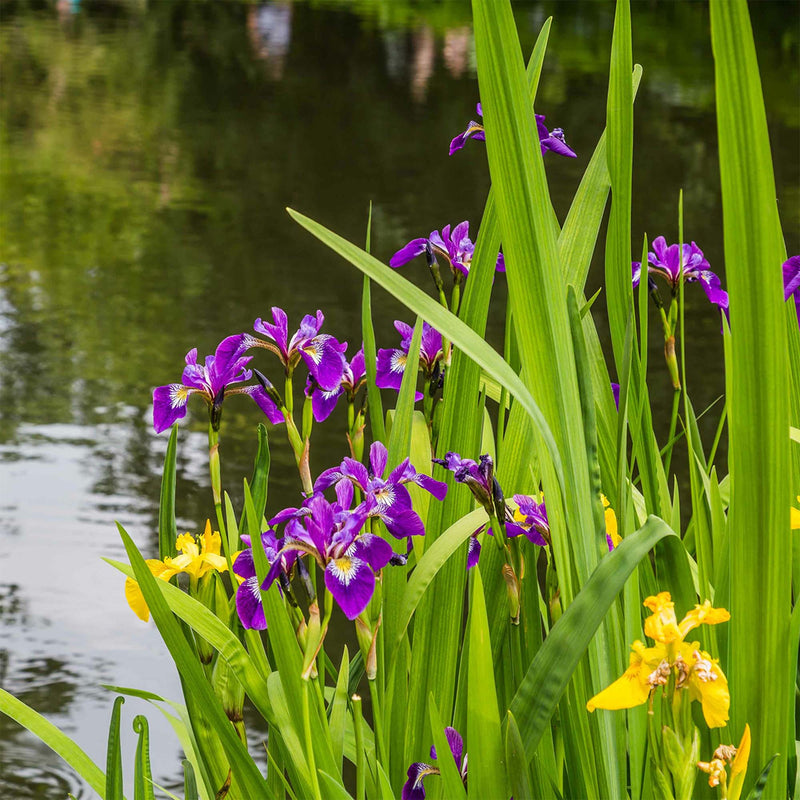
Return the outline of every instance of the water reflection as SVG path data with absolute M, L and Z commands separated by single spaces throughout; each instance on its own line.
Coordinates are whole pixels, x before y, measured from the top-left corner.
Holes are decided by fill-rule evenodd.
M 336 3 L 60 2 L 52 6 L 20 1 L 5 5 L 0 30 L 6 80 L 0 103 L 2 206 L 0 210 L 0 500 L 0 684 L 47 711 L 102 764 L 110 703 L 103 681 L 152 689 L 177 697 L 177 680 L 152 627 L 138 623 L 124 603 L 121 578 L 99 558 L 123 556 L 113 520 L 120 519 L 142 548 L 154 548 L 159 475 L 165 441 L 151 434 L 148 405 L 151 387 L 174 379 L 190 346 L 209 353 L 225 334 L 246 330 L 273 305 L 283 306 L 293 320 L 322 307 L 327 329 L 355 345 L 360 337 L 360 277 L 286 218 L 285 205 L 296 207 L 355 241 L 363 241 L 367 206 L 373 200 L 373 247 L 383 260 L 413 236 L 468 217 L 476 230 L 488 186 L 482 144 L 447 158 L 447 144 L 473 112 L 478 97 L 468 2 L 384 2 Z M 696 2 L 634 4 L 635 53 L 646 69 L 636 108 L 634 249 L 645 231 L 675 241 L 677 189 L 685 188 L 687 236 L 700 244 L 716 272 L 724 274 L 707 7 Z M 525 52 L 529 52 L 544 18 L 556 14 L 537 107 L 563 129 L 580 158 L 547 161 L 555 208 L 562 219 L 603 125 L 613 3 L 514 3 Z M 800 251 L 797 87 L 798 9 L 793 3 L 759 3 L 752 6 L 776 165 L 778 193 L 790 251 Z M 8 720 L 0 720 L 0 794 L 18 797 L 56 797 L 77 783 L 55 756 L 35 745 Z M 698 412 L 722 392 L 719 326 L 703 297 L 687 291 L 689 379 Z M 195 531 L 213 511 L 207 489 L 203 403 L 197 403 L 181 433 L 177 468 L 180 526 Z M 234 402 L 224 408 L 224 479 L 239 508 L 241 479 L 252 470 L 256 409 Z M 270 509 L 295 501 L 292 454 L 279 435 L 273 437 Z M 344 411 L 337 408 L 330 424 L 315 431 L 313 459 L 319 469 L 346 454 Z M 178 744 L 150 709 L 156 777 L 174 776 Z M 657 425 L 665 429 L 672 395 L 656 336 L 650 358 Z M 392 319 L 409 316 L 376 290 L 379 347 L 395 341 Z M 503 321 L 496 312 L 489 321 L 489 340 L 501 342 Z M 405 273 L 428 290 L 424 269 Z M 596 264 L 587 289 L 592 293 L 602 281 Z M 505 282 L 496 280 L 497 301 L 504 300 Z M 129 699 L 124 713 L 143 712 Z

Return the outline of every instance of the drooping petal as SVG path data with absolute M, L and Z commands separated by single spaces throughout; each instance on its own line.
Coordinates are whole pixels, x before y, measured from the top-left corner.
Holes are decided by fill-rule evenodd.
M 714 273 L 709 270 L 705 270 L 699 274 L 698 279 L 710 302 L 718 307 L 723 311 L 727 313 L 729 305 L 729 300 L 727 292 L 722 289 L 719 277 Z
M 610 710 L 615 710 L 635 707 L 646 702 L 650 692 L 650 686 L 647 680 L 649 672 L 649 667 L 646 662 L 646 656 L 654 651 L 644 648 L 641 642 L 636 641 L 633 646 L 630 656 L 629 665 L 623 675 L 587 702 L 587 710 L 591 712 L 598 708 Z M 656 656 L 656 663 L 661 660 Z
M 447 493 L 447 483 L 439 481 L 423 473 L 416 473 L 411 481 L 427 491 L 439 501 L 443 500 Z
M 263 388 L 261 385 L 252 385 L 254 386 L 243 387 L 243 393 L 249 395 L 258 406 L 264 413 L 272 425 L 279 424 L 285 421 L 283 414 L 276 404 Z
M 322 422 L 326 420 L 334 410 L 339 399 L 344 393 L 344 389 L 340 386 L 330 391 L 325 391 L 319 388 L 315 388 L 311 393 L 312 409 L 315 421 Z
M 463 148 L 467 140 L 471 138 L 477 141 L 485 141 L 485 132 L 482 125 L 474 120 L 470 120 L 469 124 L 463 132 L 452 139 L 449 148 L 449 155 L 452 155 L 459 150 Z
M 431 765 L 419 762 L 416 762 L 411 764 L 407 771 L 407 780 L 402 787 L 401 800 L 424 800 L 425 796 L 425 791 L 423 781 L 428 775 L 439 774 L 439 770 Z
M 375 579 L 373 571 L 367 563 L 358 558 L 346 554 L 340 557 L 331 559 L 325 569 L 325 584 L 348 619 L 353 620 L 366 608 L 373 594 L 375 585 Z
M 409 262 L 414 258 L 424 253 L 429 239 L 424 238 L 418 238 L 412 240 L 394 254 L 391 258 L 389 262 L 390 267 L 395 268 L 401 267 Z
M 377 354 L 376 365 L 376 385 L 380 388 L 390 388 L 399 391 L 401 387 L 403 375 L 406 367 L 407 358 L 407 354 L 401 350 L 397 349 L 379 349 Z
M 688 683 L 692 699 L 700 701 L 706 723 L 709 727 L 723 727 L 729 719 L 730 698 L 727 680 L 717 661 L 712 659 L 707 652 L 698 650 L 699 643 L 695 642 L 690 645 L 682 645 L 681 653 L 686 661 L 692 665 L 689 675 Z
M 155 388 L 153 395 L 153 422 L 156 433 L 160 433 L 170 427 L 177 420 L 186 416 L 188 396 L 197 390 L 178 384 L 171 384 Z
M 399 539 L 425 534 L 424 524 L 418 514 L 411 508 L 406 508 L 396 505 L 391 508 L 381 511 L 379 515 L 391 535 Z
M 267 626 L 263 606 L 261 600 L 261 594 L 257 578 L 253 576 L 248 578 L 237 588 L 236 603 L 237 612 L 244 628 L 249 629 L 264 630 Z
M 481 550 L 481 545 L 476 534 L 470 535 L 467 558 L 467 569 L 471 568 L 478 564 Z
M 150 615 L 149 610 L 138 582 L 130 578 L 126 578 L 125 587 L 125 596 L 129 606 L 142 621 L 147 622 Z M 147 559 L 145 562 L 153 575 L 157 578 L 165 572 L 166 568 L 165 564 L 161 561 L 156 559 Z
M 339 388 L 346 364 L 340 343 L 332 336 L 325 334 L 320 334 L 305 342 L 300 348 L 300 354 L 321 389 L 328 391 Z
M 371 568 L 376 571 L 383 568 L 388 564 L 394 553 L 393 549 L 387 541 L 376 535 L 365 533 L 358 537 L 353 547 L 353 556 L 368 563 Z

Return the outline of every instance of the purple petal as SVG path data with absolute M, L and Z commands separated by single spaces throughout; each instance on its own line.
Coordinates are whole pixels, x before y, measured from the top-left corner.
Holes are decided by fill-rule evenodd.
M 619 407 L 620 384 L 612 382 L 611 385 L 612 391 L 617 409 L 618 411 Z
M 282 412 L 277 405 L 261 386 L 252 386 L 244 387 L 244 393 L 250 396 L 264 413 L 272 424 L 279 424 L 284 422 L 284 417 Z
M 373 534 L 362 534 L 356 541 L 354 546 L 353 553 L 354 556 L 368 563 L 371 568 L 376 571 L 383 568 L 388 564 L 394 553 L 390 544 L 385 540 L 380 537 Z
M 632 262 L 632 272 L 633 286 L 638 287 L 640 282 L 641 276 L 641 262 Z
M 394 327 L 401 336 L 404 341 L 406 340 L 410 343 L 413 336 L 414 327 L 400 320 L 394 320 Z M 408 349 L 408 345 L 405 346 L 406 352 Z
M 375 578 L 372 570 L 366 562 L 348 555 L 330 560 L 325 569 L 325 584 L 348 619 L 353 620 L 366 608 L 373 594 L 375 585 Z
M 560 129 L 555 129 L 554 132 L 545 138 L 540 140 L 540 144 L 542 148 L 543 154 L 547 149 L 559 155 L 573 158 L 577 158 L 576 154 L 566 143 L 561 137 L 554 133 Z
M 416 257 L 424 253 L 428 240 L 424 238 L 418 238 L 412 240 L 394 254 L 391 258 L 389 262 L 390 267 L 395 268 L 401 267 Z
M 478 564 L 481 550 L 481 546 L 476 536 L 472 535 L 469 540 L 469 546 L 467 560 L 467 569 L 471 568 Z
M 721 289 L 721 283 L 719 277 L 709 270 L 704 270 L 699 277 L 699 281 L 707 296 L 709 301 L 713 304 L 718 306 L 722 310 L 727 312 L 728 306 L 728 293 Z
M 272 339 L 277 345 L 282 354 L 286 356 L 288 352 L 288 319 L 286 313 L 278 307 L 272 307 L 273 324 L 265 322 L 260 318 L 256 319 L 254 323 L 254 330 Z
M 357 484 L 362 491 L 366 491 L 369 483 L 369 475 L 365 466 L 361 463 L 347 456 L 342 462 L 340 468 L 342 475 Z
M 328 391 L 339 388 L 346 363 L 339 343 L 334 337 L 324 334 L 314 336 L 300 347 L 300 354 L 321 389 Z
M 244 379 L 244 369 L 247 363 L 252 360 L 252 356 L 245 356 L 246 348 L 246 338 L 244 334 L 240 334 L 227 337 L 216 347 L 211 374 L 212 393 L 216 394 L 220 389 L 229 384 Z
M 452 156 L 456 152 L 463 149 L 467 139 L 466 131 L 459 134 L 452 139 L 449 146 L 449 155 Z M 422 796 L 424 797 L 424 792 Z M 405 799 L 405 794 L 403 796 Z
M 363 352 L 363 347 L 355 354 L 350 362 L 350 369 L 352 374 L 353 384 L 353 388 L 356 388 L 358 384 L 366 375 L 364 350 Z
M 251 578 L 256 576 L 256 573 L 252 549 L 248 547 L 240 552 L 233 564 L 234 573 L 244 578 Z
M 505 272 L 506 270 L 504 255 L 501 251 L 500 253 L 499 251 L 496 266 L 496 272 Z
M 326 420 L 334 410 L 339 398 L 343 395 L 344 391 L 340 386 L 330 391 L 325 391 L 319 388 L 315 388 L 312 392 L 311 396 L 312 404 L 312 409 L 315 421 L 322 422 Z
M 267 626 L 257 578 L 253 576 L 244 581 L 237 589 L 236 600 L 237 612 L 244 628 L 249 629 L 264 630 Z
M 406 538 L 412 536 L 419 536 L 425 534 L 424 524 L 418 514 L 411 508 L 404 508 L 398 504 L 389 509 L 381 511 L 379 515 L 390 534 L 399 539 Z
M 442 353 L 443 345 L 441 333 L 426 323 L 423 323 L 423 329 L 421 338 L 420 355 L 431 367 L 438 357 Z
M 177 420 L 185 417 L 188 398 L 189 394 L 196 391 L 181 384 L 172 384 L 156 388 L 153 393 L 153 422 L 156 433 L 160 433 L 168 428 Z
M 335 490 L 338 504 L 343 510 L 349 510 L 352 504 L 354 493 L 354 487 L 352 482 L 346 479 L 342 479 L 337 482 L 335 486 Z
M 782 266 L 784 286 L 785 300 L 789 300 L 789 297 L 800 292 L 800 255 L 790 257 Z
M 445 734 L 452 754 L 457 766 L 461 771 L 461 762 L 463 751 L 463 740 L 460 734 L 453 727 L 447 726 L 445 729 Z
M 344 477 L 340 465 L 323 471 L 318 477 L 314 484 L 313 488 L 315 493 L 324 491 Z M 270 521 L 271 526 L 274 521 Z
M 401 795 L 401 800 L 424 800 L 425 794 L 423 779 L 430 774 L 438 774 L 438 770 L 430 765 L 419 762 L 411 764 L 407 771 L 408 780 L 403 784 Z
M 386 468 L 388 457 L 388 451 L 384 444 L 379 441 L 375 441 L 370 448 L 370 462 L 373 475 L 382 478 Z
M 435 497 L 437 500 L 442 501 L 447 493 L 447 483 L 439 481 L 423 473 L 417 473 L 411 481 L 415 483 Z
M 376 369 L 376 385 L 380 388 L 390 388 L 399 391 L 401 387 L 403 374 L 405 370 L 407 358 L 407 354 L 401 350 L 395 349 L 380 349 L 377 354 Z

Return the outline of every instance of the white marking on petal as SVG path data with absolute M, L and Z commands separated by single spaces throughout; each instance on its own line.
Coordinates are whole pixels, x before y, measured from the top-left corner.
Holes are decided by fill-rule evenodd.
M 391 354 L 390 367 L 391 372 L 399 373 L 404 372 L 407 361 L 407 355 L 401 351 L 396 350 Z
M 172 384 L 169 388 L 170 403 L 172 408 L 178 408 L 186 405 L 190 391 L 189 388 L 181 384 Z

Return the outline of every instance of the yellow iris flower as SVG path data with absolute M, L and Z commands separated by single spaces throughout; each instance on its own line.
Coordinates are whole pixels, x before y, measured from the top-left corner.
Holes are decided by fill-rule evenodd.
M 590 712 L 598 708 L 615 710 L 634 707 L 646 702 L 654 690 L 667 684 L 674 673 L 676 690 L 688 689 L 690 698 L 701 702 L 704 716 L 709 727 L 720 727 L 726 725 L 730 700 L 726 677 L 715 660 L 706 652 L 699 649 L 699 642 L 685 642 L 686 635 L 701 624 L 717 624 L 728 620 L 730 616 L 726 610 L 713 608 L 708 601 L 692 610 L 678 623 L 669 592 L 663 592 L 645 599 L 644 605 L 653 612 L 644 625 L 645 634 L 656 642 L 653 647 L 646 647 L 644 643 L 638 640 L 633 643 L 628 668 L 620 678 L 589 700 L 586 707 Z
M 791 530 L 800 530 L 800 509 L 791 506 Z M 800 504 L 800 495 L 798 495 L 797 498 L 798 503 Z
M 153 575 L 157 578 L 167 581 L 176 574 L 187 573 L 194 582 L 213 569 L 222 572 L 227 571 L 227 560 L 220 554 L 221 538 L 218 532 L 212 532 L 210 520 L 207 520 L 204 532 L 201 537 L 196 537 L 189 533 L 181 534 L 176 541 L 176 548 L 181 553 L 174 558 L 166 557 L 163 561 L 156 559 L 147 559 L 146 563 Z M 149 611 L 138 582 L 128 577 L 125 584 L 125 593 L 127 602 L 136 615 L 146 623 L 149 619 Z
M 610 503 L 605 495 L 601 494 L 601 499 L 604 509 L 606 532 L 611 539 L 614 549 L 618 546 L 622 539 L 618 532 L 618 524 L 614 509 L 610 507 Z

